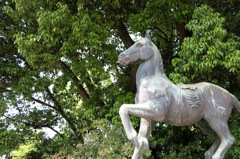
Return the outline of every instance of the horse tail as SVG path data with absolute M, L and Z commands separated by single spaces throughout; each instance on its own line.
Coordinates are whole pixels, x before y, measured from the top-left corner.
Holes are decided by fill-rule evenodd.
M 239 113 L 240 113 L 240 103 L 238 99 L 233 95 L 232 94 L 233 104 L 235 108 L 236 108 Z

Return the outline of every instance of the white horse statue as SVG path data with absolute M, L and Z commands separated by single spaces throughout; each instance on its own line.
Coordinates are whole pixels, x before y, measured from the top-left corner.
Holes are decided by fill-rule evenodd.
M 136 61 L 141 61 L 137 71 L 136 78 L 137 93 L 135 99 L 135 104 L 123 104 L 120 108 L 119 113 L 128 139 L 136 145 L 132 159 L 140 159 L 142 149 L 149 149 L 148 138 L 157 122 L 163 122 L 178 126 L 185 126 L 195 124 L 205 133 L 216 137 L 216 139 L 210 148 L 205 153 L 205 159 L 223 159 L 225 154 L 235 141 L 235 139 L 229 131 L 228 122 L 233 106 L 235 106 L 240 113 L 240 104 L 237 98 L 226 90 L 216 85 L 205 82 L 188 85 L 176 85 L 169 80 L 164 73 L 163 64 L 160 52 L 150 39 L 149 33 L 147 31 L 146 37 L 138 41 L 128 49 L 120 54 L 118 58 L 118 63 L 125 66 Z M 130 120 L 129 115 L 135 116 L 141 118 L 139 133 L 134 129 Z

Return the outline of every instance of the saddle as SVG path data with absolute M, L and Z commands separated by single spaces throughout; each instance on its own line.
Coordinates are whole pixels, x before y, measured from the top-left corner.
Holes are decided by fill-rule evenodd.
M 182 101 L 184 101 L 184 97 L 190 107 L 195 108 L 199 107 L 201 103 L 201 99 L 202 97 L 201 93 L 198 89 L 197 87 L 189 85 L 184 85 L 182 84 L 178 85 L 180 88 L 180 94 Z

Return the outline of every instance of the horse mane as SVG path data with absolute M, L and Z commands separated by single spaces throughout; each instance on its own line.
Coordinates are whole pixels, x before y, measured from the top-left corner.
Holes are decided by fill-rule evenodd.
M 157 63 L 159 63 L 160 70 L 164 75 L 164 68 L 163 61 L 160 51 L 156 45 L 150 40 L 147 41 L 151 44 L 149 45 L 152 45 L 154 47 L 154 51 L 155 61 Z

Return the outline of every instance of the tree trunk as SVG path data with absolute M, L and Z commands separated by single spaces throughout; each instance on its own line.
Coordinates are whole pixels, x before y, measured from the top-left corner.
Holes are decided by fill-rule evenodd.
M 116 24 L 117 31 L 120 37 L 127 48 L 133 45 L 134 43 L 134 42 L 130 36 L 128 31 L 127 31 L 126 27 L 122 21 L 120 19 Z M 139 64 L 135 63 L 131 66 L 131 69 L 129 77 L 130 78 L 129 87 L 126 88 L 130 89 L 126 91 L 130 91 L 134 93 L 136 92 L 136 74 L 138 66 L 138 65 Z
M 185 27 L 186 23 L 184 23 L 176 21 L 176 23 L 175 21 L 177 31 L 179 34 L 179 41 L 181 46 L 183 42 L 185 37 L 191 37 L 192 36 L 192 32 L 186 29 Z

